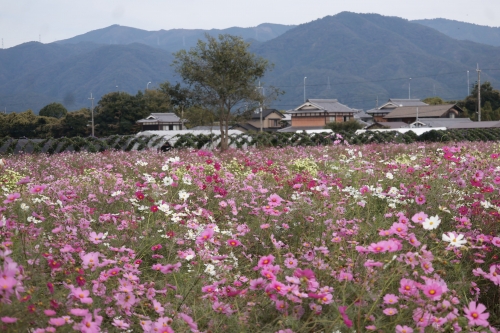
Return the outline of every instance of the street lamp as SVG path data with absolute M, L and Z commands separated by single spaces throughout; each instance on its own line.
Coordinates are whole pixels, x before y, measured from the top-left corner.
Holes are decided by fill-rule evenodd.
M 148 87 L 150 83 L 151 85 L 151 81 L 147 83 L 146 91 L 147 89 L 148 91 Z
M 304 77 L 304 104 L 306 101 L 306 81 L 307 77 Z

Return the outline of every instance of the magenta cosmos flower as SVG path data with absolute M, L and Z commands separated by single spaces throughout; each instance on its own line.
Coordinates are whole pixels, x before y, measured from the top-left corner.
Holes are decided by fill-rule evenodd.
M 469 321 L 469 325 L 472 326 L 488 326 L 489 324 L 487 320 L 490 314 L 485 312 L 486 308 L 483 304 L 478 303 L 477 305 L 475 301 L 473 301 L 469 303 L 468 307 L 464 307 L 465 316 Z

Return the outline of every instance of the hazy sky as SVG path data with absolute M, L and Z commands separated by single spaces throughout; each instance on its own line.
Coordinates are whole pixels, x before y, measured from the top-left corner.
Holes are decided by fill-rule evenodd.
M 438 18 L 439 17 L 483 25 L 500 27 L 500 0 L 328 0 L 254 0 L 250 1 L 234 0 L 0 0 L 0 36 L 4 41 L 4 47 L 8 48 L 29 41 L 38 41 L 40 34 L 42 43 L 47 43 L 72 37 L 93 30 L 116 24 L 148 30 L 188 29 L 197 28 L 207 29 L 216 28 L 226 28 L 234 26 L 251 27 L 263 23 L 298 24 L 309 22 L 316 19 L 346 11 L 361 13 L 376 13 L 388 16 L 396 16 L 408 19 Z

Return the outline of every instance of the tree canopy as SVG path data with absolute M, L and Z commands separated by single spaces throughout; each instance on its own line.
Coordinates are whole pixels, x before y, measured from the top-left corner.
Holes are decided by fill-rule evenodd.
M 213 112 L 220 124 L 221 136 L 221 151 L 228 149 L 228 126 L 234 112 L 239 112 L 238 108 L 245 102 L 256 103 L 262 99 L 255 86 L 257 80 L 263 77 L 266 72 L 271 67 L 267 60 L 256 56 L 248 50 L 249 44 L 243 41 L 240 37 L 229 35 L 219 35 L 217 39 L 207 34 L 206 37 L 207 41 L 198 40 L 196 47 L 190 49 L 190 51 L 182 50 L 174 54 L 175 58 L 173 65 L 175 70 L 190 87 L 194 93 L 200 100 L 204 108 Z
M 62 104 L 53 102 L 45 106 L 39 111 L 39 115 L 42 116 L 57 118 L 59 119 L 65 116 L 68 112 L 67 110 Z
M 500 91 L 493 88 L 490 82 L 485 81 L 481 86 L 481 120 L 487 121 L 490 120 L 500 120 Z M 478 98 L 478 85 L 476 84 L 471 92 L 471 94 L 464 99 L 460 104 L 460 106 L 465 108 L 472 117 L 473 119 L 477 119 L 478 103 L 477 96 Z

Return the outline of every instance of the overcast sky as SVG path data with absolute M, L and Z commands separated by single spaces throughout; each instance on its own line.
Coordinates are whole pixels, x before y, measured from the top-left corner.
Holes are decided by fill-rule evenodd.
M 300 24 L 344 11 L 360 13 L 376 13 L 388 16 L 396 16 L 408 19 L 443 18 L 496 27 L 500 26 L 500 0 L 340 0 L 255 0 L 251 1 L 233 0 L 0 0 L 0 38 L 3 38 L 5 48 L 31 41 L 38 41 L 40 34 L 42 43 L 47 43 L 72 37 L 93 30 L 116 24 L 147 30 L 228 28 L 233 26 L 250 27 L 263 23 Z

